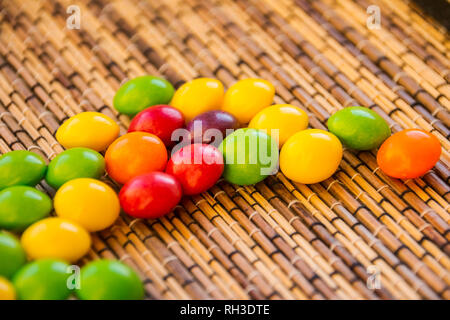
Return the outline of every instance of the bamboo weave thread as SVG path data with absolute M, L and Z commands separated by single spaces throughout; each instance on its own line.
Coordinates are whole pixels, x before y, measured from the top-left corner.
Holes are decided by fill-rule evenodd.
M 138 270 L 144 282 L 148 298 L 155 299 L 420 299 L 450 299 L 450 206 L 449 167 L 450 41 L 445 30 L 413 6 L 399 0 L 315 1 L 298 0 L 130 1 L 83 0 L 76 3 L 81 9 L 81 30 L 66 29 L 67 8 L 73 1 L 60 0 L 36 1 L 2 1 L 0 8 L 0 153 L 26 148 L 50 159 L 63 150 L 53 136 L 59 125 L 67 118 L 83 111 L 97 110 L 117 120 L 124 134 L 130 120 L 111 108 L 115 91 L 125 80 L 144 74 L 162 75 L 177 87 L 186 81 L 199 76 L 219 78 L 227 87 L 240 78 L 261 77 L 273 82 L 277 90 L 276 103 L 290 103 L 304 108 L 310 116 L 310 127 L 325 129 L 326 119 L 335 111 L 350 105 L 367 106 L 381 115 L 395 132 L 407 128 L 418 127 L 433 133 L 443 145 L 441 161 L 422 178 L 402 182 L 385 176 L 377 167 L 375 153 L 346 150 L 340 167 L 334 176 L 320 184 L 304 185 L 291 182 L 280 173 L 255 186 L 237 187 L 221 181 L 207 193 L 186 199 L 171 214 L 157 221 L 132 220 L 124 215 L 111 229 L 93 235 L 93 248 L 82 263 L 99 257 L 119 259 Z M 369 4 L 380 5 L 382 16 L 382 29 L 370 31 L 366 26 L 366 9 Z M 370 266 L 376 266 L 381 273 L 381 289 L 372 290 L 367 287 Z M 52 194 L 52 190 L 44 183 L 38 187 Z M 105 176 L 105 181 L 117 186 Z

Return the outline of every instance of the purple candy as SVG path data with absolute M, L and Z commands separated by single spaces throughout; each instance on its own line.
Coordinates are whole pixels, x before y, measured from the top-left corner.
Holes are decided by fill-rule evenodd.
M 190 132 L 190 136 L 193 143 L 197 143 L 212 144 L 217 147 L 226 136 L 240 127 L 240 126 L 236 118 L 232 115 L 230 113 L 218 110 L 209 111 L 199 115 L 192 120 L 187 124 L 186 129 Z

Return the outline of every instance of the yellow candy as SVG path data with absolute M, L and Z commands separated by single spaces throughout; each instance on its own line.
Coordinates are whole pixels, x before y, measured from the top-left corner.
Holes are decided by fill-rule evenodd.
M 198 115 L 208 111 L 220 109 L 223 100 L 224 90 L 223 84 L 219 80 L 208 78 L 198 78 L 184 84 L 176 90 L 171 102 L 170 105 L 176 108 L 182 112 L 185 118 L 185 121 L 188 122 Z
M 56 217 L 51 217 L 39 221 L 27 228 L 23 234 L 21 240 L 22 245 L 29 258 L 34 259 L 50 258 L 59 259 L 72 263 L 77 261 L 87 253 L 91 245 L 91 241 L 89 233 L 79 225 L 67 219 Z
M 10 281 L 3 277 L 0 277 L 0 300 L 15 300 L 16 298 L 16 294 L 15 289 Z
M 265 80 L 249 78 L 249 79 L 240 80 L 231 86 L 227 91 L 225 95 L 222 110 L 233 114 L 241 124 L 246 124 L 260 111 L 271 104 L 273 100 L 275 92 L 275 89 L 271 83 Z
M 292 135 L 299 131 L 306 129 L 308 125 L 308 116 L 303 110 L 295 106 L 288 104 L 279 104 L 277 105 L 273 105 L 263 109 L 259 113 L 254 116 L 249 125 L 250 128 L 260 129 L 264 130 L 276 140 L 277 136 L 280 148 Z M 273 130 L 278 130 L 278 135 L 277 133 Z
M 296 182 L 307 184 L 318 183 L 330 177 L 337 169 L 341 160 L 343 151 L 341 143 L 337 137 L 326 131 L 318 129 L 308 129 L 297 133 L 290 137 L 282 147 L 280 155 L 280 168 L 286 177 Z
M 83 147 L 92 149 L 96 151 L 103 151 L 119 136 L 119 126 L 110 118 L 98 112 L 83 112 L 66 120 L 56 132 L 56 140 L 67 149 L 77 147 Z
M 65 183 L 57 192 L 54 198 L 54 205 L 56 213 L 59 217 L 65 218 L 74 221 L 89 231 L 93 232 L 102 230 L 112 225 L 117 218 L 120 212 L 120 206 L 118 197 L 114 190 L 106 184 L 98 180 L 87 178 L 80 178 Z

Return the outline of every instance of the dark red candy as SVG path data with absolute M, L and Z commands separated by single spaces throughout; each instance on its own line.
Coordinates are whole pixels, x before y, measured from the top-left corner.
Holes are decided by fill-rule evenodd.
M 203 143 L 208 144 L 213 143 L 214 146 L 218 147 L 223 139 L 226 137 L 227 129 L 231 129 L 235 130 L 239 128 L 239 124 L 236 118 L 232 115 L 230 113 L 218 110 L 214 110 L 199 115 L 187 124 L 186 128 L 190 133 L 191 139 L 193 143 Z M 218 133 L 220 136 L 219 142 L 215 137 Z M 215 131 L 209 130 L 211 129 L 215 129 Z
M 214 185 L 221 176 L 224 169 L 223 157 L 220 151 L 215 146 L 204 144 L 193 144 L 184 147 L 173 154 L 166 168 L 166 172 L 176 177 L 176 178 L 181 184 L 184 194 L 189 195 L 193 195 L 201 193 L 207 190 Z
M 138 113 L 133 119 L 129 127 L 128 132 L 140 131 L 153 134 L 159 137 L 168 148 L 174 145 L 176 141 L 172 141 L 171 137 L 174 130 L 184 127 L 184 116 L 179 110 L 167 105 L 157 105 L 148 108 Z
M 135 177 L 124 185 L 119 194 L 120 203 L 123 210 L 128 214 L 136 218 L 151 219 L 156 219 L 170 212 L 180 202 L 182 195 L 182 190 L 179 182 L 171 175 L 161 172 L 153 172 Z

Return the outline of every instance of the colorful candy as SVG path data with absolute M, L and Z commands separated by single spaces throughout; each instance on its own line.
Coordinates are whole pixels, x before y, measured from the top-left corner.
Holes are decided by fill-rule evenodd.
M 180 183 L 185 195 L 192 195 L 199 194 L 207 190 L 214 185 L 221 176 L 224 170 L 223 157 L 220 151 L 215 146 L 204 144 L 193 144 L 184 147 L 173 154 L 167 165 L 166 172 L 174 176 Z
M 89 233 L 79 225 L 70 220 L 57 217 L 50 217 L 35 223 L 26 229 L 22 235 L 21 242 L 24 249 L 28 256 L 32 259 L 54 258 L 73 263 L 77 261 L 87 253 L 91 245 L 91 241 Z
M 154 172 L 138 176 L 126 183 L 121 190 L 119 196 L 121 206 L 126 213 L 136 218 L 155 219 L 160 217 L 170 212 L 179 202 L 182 196 L 182 189 L 180 183 L 171 175 L 160 172 Z
M 248 78 L 237 82 L 230 87 L 225 94 L 223 103 L 222 110 L 230 113 L 236 117 L 241 124 L 246 124 L 260 111 L 271 104 L 273 100 L 275 92 L 275 89 L 271 83 L 265 80 Z
M 71 220 L 77 223 L 89 231 L 93 232 L 102 230 L 112 225 L 120 214 L 120 205 L 117 195 L 113 189 L 106 184 L 100 181 L 88 178 L 79 178 L 65 183 L 57 192 L 54 198 L 54 204 L 56 213 L 59 217 Z
M 381 143 L 389 137 L 391 132 L 389 126 L 384 119 L 375 112 L 368 108 L 362 107 L 347 107 L 335 113 L 329 118 L 327 123 L 329 130 L 339 138 L 342 143 L 350 148 L 357 150 L 369 150 L 377 148 L 381 145 Z
M 113 100 L 113 104 L 116 110 L 117 110 L 121 113 L 131 116 L 135 115 L 141 111 L 151 106 L 169 103 L 174 93 L 174 88 L 167 80 L 157 77 L 147 75 L 132 79 L 123 84 L 116 93 Z
M 187 82 L 177 89 L 170 104 L 171 105 L 181 111 L 184 115 L 187 122 L 191 121 L 196 116 L 205 112 L 213 110 L 220 109 L 223 100 L 224 92 L 224 88 L 222 84 L 219 80 L 207 78 L 199 78 L 191 81 Z
M 105 161 L 101 154 L 93 150 L 85 148 L 72 148 L 61 153 L 54 158 L 49 164 L 45 179 L 49 185 L 56 189 L 60 188 L 64 183 L 77 178 L 91 178 L 98 179 L 104 174 L 105 166 Z
M 21 268 L 15 275 L 13 278 L 13 284 L 16 289 L 18 298 L 22 300 L 66 300 L 70 294 L 70 291 L 67 285 L 67 280 L 70 275 L 68 272 L 69 265 L 62 261 L 51 259 L 42 259 L 30 263 Z
M 26 256 L 24 251 L 19 241 L 16 237 L 9 233 L 0 230 L 0 278 L 2 277 L 11 278 L 17 270 L 19 270 L 21 266 L 25 264 L 26 260 Z
M 337 137 L 326 131 L 318 129 L 309 129 L 299 132 L 290 137 L 281 149 L 280 158 L 280 168 L 284 175 L 293 181 L 305 184 L 311 184 L 320 182 L 330 177 L 337 169 L 341 160 L 343 151 L 341 143 Z
M 5 278 L 0 276 L 0 300 L 15 300 L 16 298 L 16 294 L 15 289 L 13 285 L 9 280 Z
M 381 146 L 377 155 L 377 161 L 380 168 L 384 173 L 392 177 L 402 179 L 410 179 L 420 177 L 432 169 L 439 160 L 441 152 L 441 146 L 439 140 L 433 135 L 425 131 L 417 129 L 408 129 L 396 133 L 386 140 Z
M 218 148 L 223 154 L 225 160 L 224 177 L 229 182 L 239 185 L 249 185 L 257 183 L 261 181 L 266 177 L 274 172 L 278 164 L 278 147 L 275 141 L 267 134 L 263 131 L 249 128 L 239 129 L 227 137 Z
M 230 113 L 218 110 L 213 110 L 200 114 L 187 124 L 186 128 L 189 132 L 190 136 L 190 141 L 193 143 L 201 143 L 208 144 L 212 143 L 217 148 L 229 132 L 239 129 L 240 125 L 236 118 L 232 115 Z
M 85 265 L 81 270 L 80 287 L 76 292 L 79 299 L 84 300 L 141 300 L 144 296 L 144 289 L 139 277 L 134 270 L 119 261 L 107 260 L 96 260 Z
M 105 155 L 106 167 L 109 176 L 118 182 L 122 184 L 137 176 L 154 171 L 163 171 L 167 162 L 167 151 L 163 143 L 157 136 L 143 132 L 132 132 L 124 135 L 116 140 L 108 149 Z
M 70 118 L 64 122 L 56 132 L 56 138 L 59 143 L 67 149 L 77 147 L 83 147 L 95 150 L 96 151 L 103 151 L 116 139 L 119 134 L 119 126 L 110 118 L 98 112 L 82 112 Z
M 11 230 L 21 230 L 48 215 L 52 209 L 52 201 L 47 195 L 40 191 L 28 186 L 13 186 L 0 191 L 0 228 L 3 228 Z
M 277 105 L 273 105 L 263 109 L 255 115 L 249 124 L 250 128 L 265 130 L 277 142 L 280 147 L 294 134 L 299 131 L 307 129 L 308 123 L 308 115 L 301 109 L 295 106 L 287 104 L 279 104 Z
M 173 146 L 175 142 L 172 138 L 172 134 L 174 131 L 183 127 L 185 122 L 183 114 L 179 110 L 167 105 L 158 105 L 146 109 L 137 114 L 132 121 L 127 132 L 141 131 L 153 134 L 160 138 L 167 147 Z
M 45 174 L 47 167 L 44 159 L 39 155 L 30 151 L 20 150 L 9 152 L 0 157 L 0 190 L 15 185 L 23 185 L 34 186 L 42 180 Z

